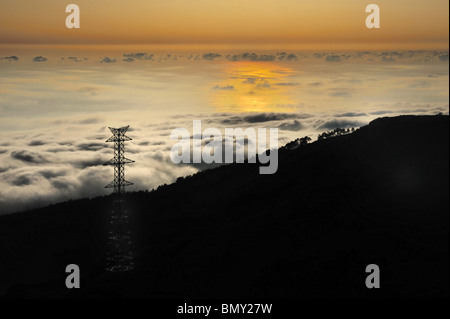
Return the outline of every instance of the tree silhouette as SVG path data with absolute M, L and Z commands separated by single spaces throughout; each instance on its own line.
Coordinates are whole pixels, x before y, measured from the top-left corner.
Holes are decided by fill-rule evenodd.
M 282 149 L 293 150 L 301 146 L 305 146 L 306 145 L 312 140 L 309 136 L 305 136 L 305 137 L 295 139 L 295 140 L 288 143 L 283 147 L 282 148 Z
M 340 136 L 352 133 L 356 130 L 355 129 L 353 126 L 350 130 L 350 128 L 345 129 L 339 128 L 337 128 L 331 131 L 324 132 L 318 135 L 318 140 L 322 140 L 333 137 Z
M 311 140 L 312 139 L 308 136 L 304 136 L 306 137 L 300 138 L 300 146 L 303 146 L 308 144 Z

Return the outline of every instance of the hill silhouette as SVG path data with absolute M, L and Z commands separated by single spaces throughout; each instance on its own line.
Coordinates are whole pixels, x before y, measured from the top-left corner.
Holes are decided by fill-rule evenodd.
M 279 152 L 279 169 L 275 175 L 259 175 L 258 164 L 232 164 L 205 171 L 150 192 L 127 193 L 136 257 L 136 269 L 128 273 L 114 274 L 103 271 L 107 219 L 111 196 L 70 201 L 31 211 L 0 217 L 0 294 L 7 298 L 83 298 L 133 297 L 166 298 L 350 298 L 449 297 L 449 116 L 434 116 L 406 116 L 378 119 L 350 134 L 325 139 L 292 149 L 281 148 Z M 82 273 L 82 289 L 66 290 L 64 267 L 72 263 L 79 265 Z M 365 267 L 375 263 L 381 268 L 381 289 L 367 289 L 365 285 Z

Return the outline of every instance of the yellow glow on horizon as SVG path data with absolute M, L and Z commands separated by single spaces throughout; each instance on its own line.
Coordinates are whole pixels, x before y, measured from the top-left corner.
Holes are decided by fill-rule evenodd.
M 398 44 L 408 43 L 410 48 L 439 47 L 448 47 L 448 36 L 449 2 L 445 0 L 377 0 L 381 10 L 381 30 L 368 30 L 365 26 L 365 6 L 369 3 L 359 0 L 220 0 L 213 1 L 209 0 L 131 0 L 127 1 L 117 0 L 78 0 L 73 2 L 79 5 L 81 12 L 81 29 L 66 29 L 65 24 L 65 3 L 52 0 L 2 0 L 0 7 L 0 43 L 33 44 L 184 44 L 231 44 L 244 46 L 255 44 L 298 45 L 331 43 L 342 46 L 358 43 L 360 48 L 379 43 Z
M 291 112 L 295 111 L 294 105 L 295 101 L 290 95 L 291 88 L 287 88 L 286 83 L 289 74 L 293 72 L 290 68 L 280 66 L 276 63 L 272 62 L 229 62 L 225 64 L 225 73 L 228 78 L 213 88 L 212 99 L 212 103 L 219 112 L 235 112 L 239 113 L 252 112 Z

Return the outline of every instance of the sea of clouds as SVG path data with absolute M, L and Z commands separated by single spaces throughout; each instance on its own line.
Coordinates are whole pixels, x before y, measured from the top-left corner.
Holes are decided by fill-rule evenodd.
M 56 57 L 40 55 L 22 57 L 18 55 L 0 55 L 0 210 L 0 214 L 16 212 L 65 200 L 109 194 L 111 190 L 103 188 L 112 180 L 112 168 L 101 165 L 112 157 L 112 144 L 104 142 L 111 134 L 107 126 L 131 125 L 128 134 L 133 140 L 126 143 L 126 156 L 137 162 L 126 168 L 126 179 L 135 183 L 129 190 L 149 190 L 211 166 L 204 164 L 175 165 L 170 159 L 170 150 L 174 142 L 169 137 L 172 130 L 181 127 L 192 130 L 192 120 L 202 120 L 203 127 L 215 127 L 221 130 L 230 127 L 279 128 L 279 147 L 296 138 L 308 135 L 315 138 L 318 133 L 336 128 L 361 127 L 377 117 L 405 114 L 425 114 L 448 113 L 448 51 L 378 51 L 374 52 L 242 53 L 212 53 L 180 54 L 124 53 L 107 56 L 72 56 Z M 241 96 L 289 96 L 288 102 L 278 105 L 269 105 L 267 111 L 249 111 L 239 105 Z M 271 75 L 252 73 L 234 67 L 244 62 L 257 69 L 266 65 Z

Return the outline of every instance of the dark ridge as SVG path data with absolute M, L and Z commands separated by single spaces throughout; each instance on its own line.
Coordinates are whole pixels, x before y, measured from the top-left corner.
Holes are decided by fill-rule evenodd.
M 406 116 L 378 119 L 351 134 L 326 139 L 291 150 L 280 148 L 278 173 L 271 175 L 259 175 L 257 164 L 233 164 L 205 171 L 150 192 L 127 193 L 137 255 L 137 270 L 118 275 L 104 272 L 102 266 L 106 236 L 105 229 L 110 202 L 110 196 L 71 201 L 32 211 L 0 217 L 0 294 L 7 298 L 98 298 L 121 297 L 176 298 L 390 298 L 449 297 L 449 116 Z M 83 289 L 69 290 L 65 288 L 65 265 L 76 263 L 81 267 Z M 382 289 L 370 290 L 365 287 L 366 267 L 369 263 L 380 266 Z

